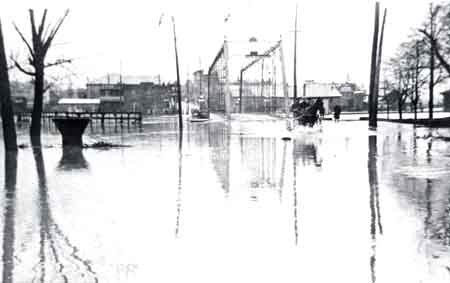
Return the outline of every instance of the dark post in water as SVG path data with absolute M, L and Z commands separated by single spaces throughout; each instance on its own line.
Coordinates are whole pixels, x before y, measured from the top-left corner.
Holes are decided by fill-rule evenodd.
M 82 137 L 83 133 L 90 121 L 90 118 L 54 118 L 53 121 L 58 129 L 62 136 L 62 143 L 63 147 L 69 146 L 78 147 L 83 147 Z

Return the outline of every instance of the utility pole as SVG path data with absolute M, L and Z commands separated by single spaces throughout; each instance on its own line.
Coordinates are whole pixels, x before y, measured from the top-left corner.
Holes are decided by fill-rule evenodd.
M 176 37 L 175 22 L 174 18 L 172 15 L 173 29 L 174 39 L 175 57 L 176 63 L 177 83 L 177 87 L 178 105 L 179 125 L 179 129 L 181 133 L 183 130 L 182 112 L 181 95 L 180 77 L 179 72 L 178 52 L 177 51 L 177 42 Z
M 382 50 L 384 34 L 384 30 L 386 18 L 387 9 L 385 7 L 384 11 L 382 24 L 380 33 L 379 38 L 378 48 L 377 53 L 378 51 L 377 57 L 376 70 L 374 87 L 374 91 L 373 102 L 374 102 L 373 109 L 373 114 L 375 122 L 374 126 L 376 127 L 377 125 L 378 104 L 379 90 L 379 80 L 381 69 Z
M 377 103 L 376 99 L 377 99 L 376 95 L 377 79 L 377 57 L 378 53 L 377 50 L 378 46 L 379 24 L 379 2 L 376 2 L 375 9 L 375 17 L 372 47 L 371 66 L 370 75 L 369 98 L 369 127 L 377 128 L 377 121 L 376 112 L 375 108 Z
M 297 9 L 298 5 L 296 3 L 295 25 L 294 34 L 294 75 L 293 90 L 294 100 L 298 99 L 297 98 Z

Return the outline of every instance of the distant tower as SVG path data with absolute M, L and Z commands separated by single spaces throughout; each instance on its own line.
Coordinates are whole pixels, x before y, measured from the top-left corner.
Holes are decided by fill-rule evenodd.
M 350 79 L 350 74 L 348 73 L 347 72 L 346 81 L 348 84 L 351 80 Z

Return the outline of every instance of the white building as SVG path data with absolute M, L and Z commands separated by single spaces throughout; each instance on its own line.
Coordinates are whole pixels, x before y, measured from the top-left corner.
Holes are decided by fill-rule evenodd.
M 324 107 L 325 109 L 325 113 L 330 113 L 332 109 L 333 103 L 336 103 L 336 100 L 343 96 L 342 95 L 337 88 L 336 84 L 330 83 L 322 83 L 311 81 L 305 81 L 303 88 L 303 93 L 302 98 L 313 99 L 322 98 Z

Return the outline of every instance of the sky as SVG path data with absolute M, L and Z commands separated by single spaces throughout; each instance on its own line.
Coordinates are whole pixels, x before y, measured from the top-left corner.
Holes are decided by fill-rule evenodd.
M 87 82 L 111 73 L 121 73 L 125 75 L 148 76 L 160 75 L 163 81 L 174 81 L 176 77 L 172 24 L 170 16 L 175 18 L 181 80 L 183 81 L 199 68 L 207 70 L 226 37 L 230 44 L 247 44 L 249 38 L 255 36 L 260 42 L 282 40 L 286 64 L 286 72 L 289 85 L 293 80 L 293 53 L 295 8 L 298 4 L 298 43 L 297 48 L 298 64 L 297 69 L 299 85 L 305 80 L 313 80 L 321 82 L 342 82 L 349 78 L 360 85 L 368 86 L 375 0 L 298 0 L 257 1 L 253 0 L 191 0 L 187 1 L 171 0 L 135 1 L 131 0 L 116 2 L 104 0 L 78 1 L 45 1 L 39 1 L 39 6 L 31 6 L 25 1 L 9 1 L 0 5 L 0 15 L 7 53 L 14 54 L 23 62 L 26 57 L 26 49 L 12 26 L 14 21 L 26 36 L 31 37 L 27 8 L 34 8 L 38 16 L 44 8 L 48 8 L 48 18 L 53 23 L 69 8 L 70 12 L 55 40 L 48 57 L 48 62 L 61 58 L 74 59 L 73 63 L 62 68 L 57 68 L 48 71 L 77 86 L 82 86 Z M 381 8 L 387 10 L 383 56 L 384 61 L 395 53 L 397 48 L 425 18 L 429 3 L 425 0 L 390 0 L 380 2 Z M 11 78 L 24 79 L 18 72 L 12 72 Z M 161 25 L 157 24 L 164 13 Z

